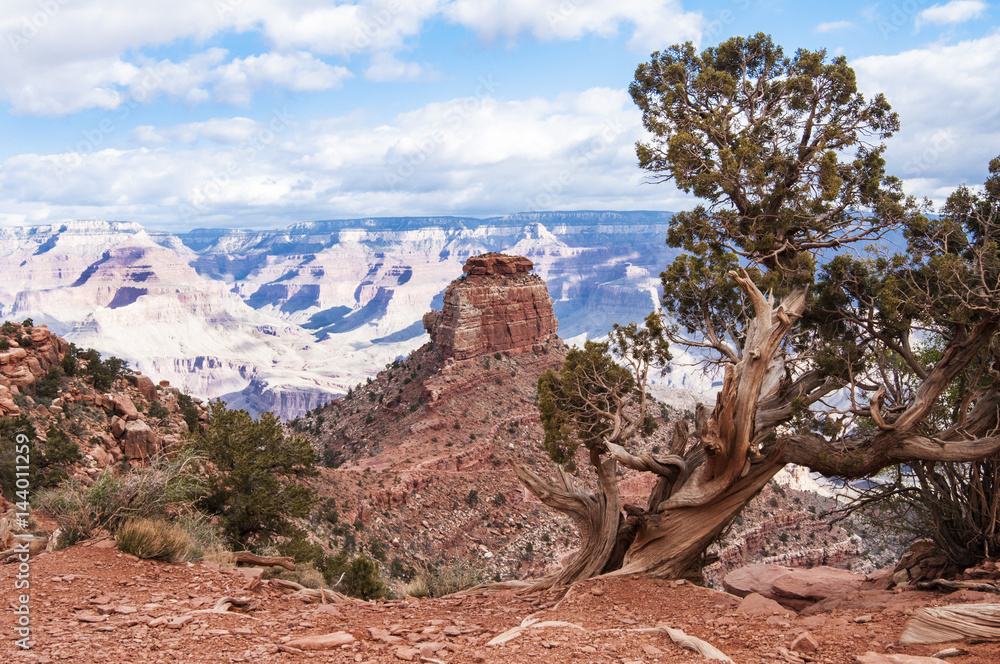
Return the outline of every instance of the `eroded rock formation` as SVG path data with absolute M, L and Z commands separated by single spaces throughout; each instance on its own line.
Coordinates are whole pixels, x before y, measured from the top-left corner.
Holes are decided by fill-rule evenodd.
M 0 415 L 19 415 L 21 411 L 12 398 L 43 378 L 50 367 L 58 364 L 69 347 L 68 342 L 52 333 L 43 325 L 24 327 L 20 324 L 12 323 L 12 333 L 3 337 L 7 340 L 7 349 L 0 353 Z M 28 344 L 28 348 L 22 347 L 19 339 Z
M 463 270 L 465 276 L 451 283 L 445 291 L 443 310 L 426 313 L 422 320 L 433 341 L 441 347 L 445 357 L 460 360 L 491 353 L 501 352 L 513 355 L 540 349 L 548 342 L 555 339 L 558 326 L 545 282 L 539 276 L 530 274 L 533 264 L 528 258 L 489 253 L 468 258 Z

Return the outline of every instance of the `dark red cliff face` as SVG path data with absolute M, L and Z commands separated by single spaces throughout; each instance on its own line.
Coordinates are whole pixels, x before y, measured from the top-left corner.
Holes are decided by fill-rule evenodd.
M 423 322 L 433 341 L 441 347 L 445 356 L 459 360 L 497 352 L 513 355 L 540 349 L 544 344 L 555 339 L 558 326 L 545 282 L 539 277 L 529 273 L 534 265 L 527 258 L 494 253 L 469 258 L 463 269 L 465 276 L 451 283 L 445 291 L 443 310 L 426 313 Z

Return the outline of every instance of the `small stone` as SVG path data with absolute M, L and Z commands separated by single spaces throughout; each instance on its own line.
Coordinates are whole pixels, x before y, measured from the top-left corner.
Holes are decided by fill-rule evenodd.
M 401 660 L 408 661 L 412 661 L 420 656 L 420 652 L 412 647 L 399 646 L 394 653 L 395 657 Z
M 664 654 L 664 651 L 655 646 L 649 645 L 645 645 L 641 648 L 646 654 L 652 656 L 656 656 Z
M 873 615 L 863 615 L 854 618 L 854 622 L 858 624 L 870 623 L 873 619 Z
M 349 633 L 343 631 L 328 634 L 309 636 L 296 639 L 288 642 L 287 645 L 291 647 L 303 650 L 322 650 L 329 649 L 351 644 L 356 641 L 355 637 Z
M 75 619 L 81 622 L 92 623 L 97 623 L 106 621 L 109 618 L 105 615 L 101 615 L 90 612 L 84 612 L 82 613 L 76 614 Z
M 173 620 L 166 624 L 166 628 L 171 629 L 182 629 L 184 626 L 193 621 L 194 617 L 190 615 L 185 615 L 174 618 Z
M 792 641 L 791 648 L 800 653 L 810 653 L 815 651 L 819 648 L 819 643 L 811 633 L 807 631 L 802 633 Z
M 969 654 L 968 651 L 961 648 L 951 647 L 940 651 L 933 654 L 932 657 L 940 658 L 942 659 L 950 657 L 963 656 Z

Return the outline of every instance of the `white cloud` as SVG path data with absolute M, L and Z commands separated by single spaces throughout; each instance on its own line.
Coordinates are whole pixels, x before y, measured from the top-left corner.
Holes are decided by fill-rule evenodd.
M 841 20 L 843 21 L 827 22 L 819 24 L 815 29 L 816 32 L 821 33 L 833 32 L 834 31 L 851 29 L 857 26 L 851 21 Z
M 906 180 L 911 193 L 930 196 L 939 202 L 952 188 L 961 183 L 975 184 L 983 182 L 988 161 L 1000 152 L 1000 118 L 997 114 L 995 89 L 1000 88 L 1000 31 L 989 36 L 952 45 L 934 45 L 893 55 L 861 58 L 851 63 L 857 72 L 860 86 L 868 95 L 882 91 L 900 116 L 902 129 L 891 141 L 887 156 L 893 171 Z
M 216 81 L 214 87 L 216 98 L 223 103 L 248 105 L 255 91 L 265 85 L 279 86 L 292 91 L 318 91 L 337 87 L 345 80 L 353 76 L 345 67 L 328 65 L 310 54 L 301 51 L 288 55 L 269 53 L 235 60 L 218 68 L 212 75 Z
M 988 4 L 979 0 L 954 0 L 943 5 L 935 5 L 920 12 L 917 17 L 916 22 L 918 27 L 923 24 L 954 24 L 980 18 L 987 8 Z
M 278 87 L 293 91 L 309 91 L 335 88 L 353 75 L 344 67 L 330 65 L 305 52 L 286 54 L 270 53 L 227 61 L 228 55 L 226 49 L 212 48 L 179 62 L 169 60 L 126 62 L 117 57 L 96 60 L 59 63 L 45 68 L 44 73 L 30 68 L 0 68 L 0 95 L 9 101 L 14 113 L 54 116 L 69 114 L 93 108 L 112 110 L 126 104 L 149 103 L 162 95 L 191 107 L 210 100 L 228 104 L 247 105 L 258 90 L 267 87 Z
M 376 126 L 359 115 L 299 124 L 278 118 L 271 122 L 255 122 L 246 118 L 219 118 L 171 127 L 142 126 L 130 135 L 140 145 L 127 149 L 106 149 L 103 145 L 85 146 L 78 152 L 53 155 L 23 154 L 0 163 L 0 206 L 7 220 L 39 221 L 91 217 L 135 219 L 154 226 L 232 224 L 287 223 L 290 218 L 307 219 L 349 216 L 421 214 L 491 214 L 533 209 L 666 209 L 681 207 L 686 199 L 671 186 L 642 186 L 643 174 L 636 166 L 634 143 L 644 132 L 626 91 L 601 88 L 553 97 L 500 102 L 491 95 L 492 83 L 487 79 L 463 98 L 434 103 L 396 117 L 391 123 Z
M 429 70 L 417 63 L 399 61 L 391 52 L 381 52 L 373 55 L 369 66 L 365 73 L 367 79 L 380 82 L 391 81 L 412 81 L 435 76 L 434 72 Z
M 512 39 L 521 33 L 528 33 L 541 40 L 565 40 L 578 39 L 591 33 L 608 38 L 617 34 L 623 24 L 634 29 L 630 45 L 638 49 L 652 50 L 680 41 L 700 39 L 704 20 L 700 12 L 685 12 L 677 0 L 537 0 L 455 0 L 443 11 L 449 19 L 479 33 L 483 38 L 492 40 L 500 36 Z
M 231 118 L 214 118 L 206 121 L 184 124 L 162 129 L 147 125 L 136 127 L 131 133 L 133 140 L 140 145 L 158 145 L 172 143 L 179 143 L 187 145 L 193 145 L 203 140 L 222 145 L 233 145 L 247 140 L 261 128 L 258 122 L 244 117 L 235 117 Z
M 706 26 L 701 12 L 684 11 L 680 0 L 357 0 L 335 3 L 316 0 L 172 0 L 168 2 L 138 2 L 126 0 L 5 0 L 0 23 L 4 65 L 0 70 L 0 99 L 8 101 L 15 113 L 56 116 L 92 109 L 113 109 L 125 102 L 141 77 L 156 74 L 162 79 L 155 91 L 191 107 L 211 100 L 245 106 L 259 88 L 271 86 L 297 90 L 332 89 L 349 76 L 347 70 L 319 58 L 335 58 L 349 66 L 359 55 L 371 58 L 365 74 L 374 81 L 421 80 L 436 75 L 427 65 L 411 62 L 400 55 L 411 48 L 429 20 L 449 20 L 490 39 L 504 37 L 512 40 L 525 33 L 544 40 L 573 40 L 589 35 L 608 37 L 630 32 L 629 47 L 646 52 L 683 40 L 699 41 Z M 190 47 L 227 33 L 259 33 L 268 44 L 268 52 L 228 61 L 218 58 L 223 49 L 211 48 L 192 53 Z M 175 49 L 170 58 L 147 56 L 151 49 Z

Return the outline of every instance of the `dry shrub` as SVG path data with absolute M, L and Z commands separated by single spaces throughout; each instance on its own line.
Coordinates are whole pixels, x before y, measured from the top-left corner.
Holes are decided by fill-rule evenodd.
M 286 570 L 279 567 L 272 567 L 265 571 L 264 578 L 277 578 L 297 583 L 308 588 L 318 589 L 325 586 L 325 580 L 322 573 L 310 562 L 305 563 L 296 563 L 296 570 L 292 571 Z
M 481 583 L 482 579 L 480 574 L 470 563 L 457 559 L 446 566 L 429 567 L 417 577 L 425 583 L 430 595 L 434 597 L 440 597 L 465 590 Z
M 398 594 L 404 597 L 411 597 L 422 598 L 428 596 L 430 592 L 426 579 L 420 576 L 399 587 Z
M 118 528 L 115 538 L 118 548 L 122 551 L 144 559 L 151 559 L 174 563 L 186 560 L 193 549 L 193 543 L 191 537 L 180 525 L 161 520 L 135 519 L 126 522 Z

